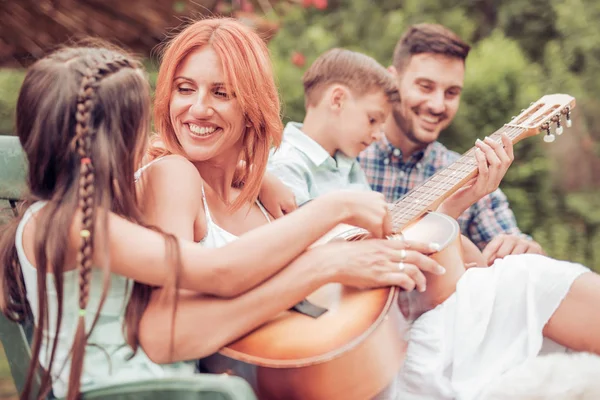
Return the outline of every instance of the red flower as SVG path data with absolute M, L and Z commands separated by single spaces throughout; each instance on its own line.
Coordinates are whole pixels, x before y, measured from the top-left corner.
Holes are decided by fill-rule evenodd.
M 323 10 L 327 8 L 328 4 L 327 0 L 313 0 L 313 3 L 316 8 L 320 10 Z
M 311 6 L 313 2 L 313 0 L 302 0 L 302 7 L 307 8 Z
M 248 0 L 243 0 L 241 5 L 241 9 L 242 11 L 251 13 L 254 12 L 254 7 L 252 3 Z
M 306 61 L 305 57 L 302 53 L 295 51 L 294 53 L 293 51 L 291 58 L 291 62 L 298 67 L 302 67 L 304 66 Z

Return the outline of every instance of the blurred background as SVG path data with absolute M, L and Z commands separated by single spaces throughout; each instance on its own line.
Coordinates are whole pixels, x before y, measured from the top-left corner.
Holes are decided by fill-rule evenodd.
M 516 145 L 516 159 L 501 186 L 509 198 L 522 230 L 532 235 L 552 257 L 584 263 L 600 272 L 600 25 L 600 0 L 212 0 L 0 0 L 0 135 L 12 135 L 16 98 L 27 66 L 56 46 L 87 36 L 102 37 L 133 51 L 145 59 L 152 85 L 157 71 L 157 45 L 182 22 L 212 15 L 229 15 L 240 19 L 263 35 L 270 48 L 284 105 L 282 119 L 300 121 L 303 117 L 302 74 L 318 55 L 332 47 L 343 47 L 369 54 L 386 66 L 390 64 L 394 46 L 405 28 L 414 23 L 427 22 L 441 23 L 452 29 L 474 47 L 467 61 L 467 77 L 457 120 L 441 136 L 441 141 L 452 149 L 462 152 L 470 148 L 476 139 L 492 133 L 545 93 L 567 93 L 577 98 L 577 107 L 573 113 L 574 125 L 552 144 L 543 143 L 541 135 L 523 141 Z M 3 358 L 0 362 L 0 399 L 16 398 L 8 367 Z

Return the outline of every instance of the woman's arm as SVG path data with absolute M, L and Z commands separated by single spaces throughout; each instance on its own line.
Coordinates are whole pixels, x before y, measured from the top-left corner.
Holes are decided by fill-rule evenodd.
M 413 290 L 417 284 L 424 284 L 424 276 L 413 264 L 401 273 L 397 264 L 402 260 L 419 265 L 423 270 L 439 274 L 439 264 L 422 254 L 427 249 L 427 245 L 390 240 L 367 240 L 357 242 L 337 242 L 315 247 L 305 253 L 276 275 L 259 286 L 237 297 L 229 299 L 218 298 L 185 291 L 180 291 L 173 328 L 173 299 L 160 295 L 160 291 L 155 291 L 148 307 L 144 313 L 140 327 L 140 341 L 144 350 L 153 361 L 161 363 L 200 358 L 213 353 L 294 305 L 322 285 L 333 281 L 360 288 L 399 286 L 408 291 Z M 408 256 L 404 259 L 401 250 L 409 247 Z M 170 354 L 171 342 L 175 353 Z
M 283 251 L 279 247 L 293 240 L 293 235 L 277 235 L 272 228 L 274 223 L 255 230 L 222 248 L 207 248 L 187 240 L 179 240 L 182 265 L 180 288 L 218 296 L 231 297 L 243 292 L 266 278 L 257 278 L 256 269 L 264 273 L 270 271 L 277 272 L 297 256 L 290 251 Z M 108 240 L 111 272 L 115 273 L 152 286 L 163 286 L 173 275 L 175 266 L 173 260 L 167 259 L 168 250 L 164 236 L 157 232 L 147 229 L 110 213 L 108 220 Z M 71 234 L 71 243 L 79 243 L 79 228 L 74 224 Z M 304 211 L 305 216 L 318 215 L 318 206 Z M 316 237 L 321 233 L 317 227 L 312 231 Z M 102 261 L 98 255 L 96 265 L 102 265 Z M 290 224 L 281 224 L 284 228 L 291 229 Z M 332 213 L 337 213 L 332 206 Z M 103 221 L 99 219 L 98 224 Z
M 234 298 L 226 298 L 203 295 L 189 290 L 179 290 L 175 317 L 173 321 L 174 306 L 172 297 L 163 295 L 164 290 L 160 289 L 153 292 L 150 303 L 144 312 L 139 329 L 140 343 L 145 352 L 154 362 L 163 363 L 201 358 L 214 353 L 224 346 L 245 334 L 276 315 L 292 306 L 322 285 L 328 280 L 326 270 L 314 271 L 318 261 L 316 257 L 302 257 L 260 286 Z M 174 354 L 169 354 L 172 347 Z
M 242 293 L 286 266 L 312 243 L 338 224 L 344 222 L 377 232 L 381 236 L 384 230 L 383 225 L 387 211 L 383 196 L 366 196 L 366 193 L 357 192 L 351 195 L 347 193 L 327 195 L 285 217 L 250 232 L 223 248 L 209 249 L 187 240 L 179 240 L 182 265 L 180 288 L 218 296 L 231 297 Z M 138 225 L 110 212 L 107 219 L 108 223 L 107 242 L 111 272 L 154 286 L 161 286 L 173 276 L 174 263 L 167 263 L 167 247 L 164 235 Z M 80 241 L 80 216 L 76 216 L 72 225 L 69 239 L 71 248 L 76 249 Z M 96 226 L 102 228 L 106 214 L 98 208 Z M 102 252 L 96 252 L 94 265 L 103 266 Z M 320 221 L 307 225 L 306 221 Z
M 245 234 L 237 241 L 225 247 L 217 258 L 211 256 L 212 260 L 202 260 L 204 269 L 211 269 L 210 264 L 217 268 L 212 277 L 219 288 L 218 293 L 204 289 L 200 292 L 230 297 L 235 296 L 259 284 L 281 270 L 309 246 L 341 222 L 356 224 L 376 232 L 376 236 L 383 236 L 383 222 L 387 213 L 385 203 L 380 195 L 373 193 L 357 193 L 353 195 L 346 193 L 338 193 L 325 196 L 287 216 Z M 143 210 L 149 223 L 182 239 L 194 241 L 195 223 L 205 224 L 201 192 L 202 180 L 197 170 L 188 160 L 178 156 L 171 156 L 156 163 L 146 170 L 140 198 Z

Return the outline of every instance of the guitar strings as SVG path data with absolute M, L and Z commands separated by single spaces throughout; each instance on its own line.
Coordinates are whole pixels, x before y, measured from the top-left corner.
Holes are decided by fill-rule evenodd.
M 439 171 L 394 203 L 390 211 L 397 214 L 392 217 L 394 231 L 399 231 L 406 224 L 415 218 L 427 212 L 432 200 L 439 198 L 441 194 L 448 191 L 477 168 L 477 162 L 474 156 L 475 148 L 474 146 L 453 163 Z M 498 138 L 501 132 L 505 132 L 512 141 L 525 130 L 525 128 L 515 127 L 503 127 L 493 133 L 490 137 L 494 140 Z M 456 183 L 451 183 L 453 179 Z
M 475 148 L 471 148 L 458 160 L 446 168 L 435 174 L 408 194 L 394 204 L 392 211 L 398 211 L 397 209 L 403 206 L 403 210 L 398 215 L 393 218 L 394 223 L 400 222 L 400 220 L 406 220 L 406 217 L 416 217 L 421 212 L 427 211 L 427 207 L 418 207 L 423 200 L 431 200 L 431 197 L 435 198 L 440 197 L 430 193 L 433 191 L 439 192 L 441 190 L 443 192 L 449 190 L 453 185 L 449 185 L 447 172 L 452 171 L 451 176 L 460 180 L 464 179 L 476 166 L 476 162 L 473 156 Z M 521 133 L 522 128 L 511 128 L 508 129 L 507 134 L 513 139 L 513 135 Z M 422 199 L 422 188 L 428 189 L 429 195 L 424 199 Z M 401 203 L 406 203 L 410 198 L 412 194 L 413 198 L 417 197 L 419 198 L 407 205 Z M 490 136 L 492 137 L 498 134 L 501 129 Z M 426 186 L 433 184 L 430 188 Z
M 474 152 L 474 147 L 464 154 L 461 158 L 451 165 L 435 174 L 394 205 L 393 210 L 396 211 L 399 206 L 403 206 L 404 210 L 392 220 L 395 222 L 404 219 L 412 213 L 414 218 L 414 211 L 420 212 L 426 211 L 426 207 L 419 207 L 418 204 L 422 201 L 422 189 L 425 188 L 429 195 L 423 200 L 430 200 L 438 197 L 431 192 L 448 191 L 454 185 L 450 185 L 449 177 L 462 179 L 472 172 L 476 166 L 476 162 L 473 156 Z M 508 133 L 509 137 L 516 133 L 520 133 L 520 128 L 516 129 L 510 128 Z M 408 205 L 400 203 L 406 203 L 412 193 L 412 198 L 420 197 Z M 453 172 L 448 177 L 448 171 Z M 498 131 L 492 135 L 497 135 Z

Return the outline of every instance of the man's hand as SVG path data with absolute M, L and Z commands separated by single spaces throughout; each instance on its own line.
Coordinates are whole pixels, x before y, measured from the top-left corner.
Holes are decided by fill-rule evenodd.
M 498 188 L 501 181 L 514 159 L 513 145 L 511 139 L 504 133 L 501 134 L 501 143 L 487 137 L 482 141 L 477 139 L 476 143 L 475 158 L 477 162 L 478 170 L 477 176 L 468 181 L 463 187 L 449 197 L 439 206 L 437 210 L 456 219 L 468 208 L 483 197 L 491 193 Z
M 484 248 L 483 253 L 488 265 L 490 265 L 498 258 L 503 258 L 508 255 L 525 254 L 525 253 L 536 254 L 545 254 L 541 246 L 536 242 L 525 237 L 513 234 L 501 234 L 497 236 Z

